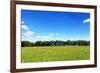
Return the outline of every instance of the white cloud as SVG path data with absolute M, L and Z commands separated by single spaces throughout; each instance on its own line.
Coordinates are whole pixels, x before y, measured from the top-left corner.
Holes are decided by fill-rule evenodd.
M 25 35 L 30 36 L 34 35 L 35 33 L 36 32 L 28 31 L 27 31 Z
M 31 31 L 27 30 L 29 31 L 23 32 L 22 33 L 22 41 L 29 41 L 33 42 L 40 41 L 44 41 L 57 40 L 65 40 L 68 39 L 63 37 L 62 39 L 62 37 L 58 37 L 59 33 L 54 33 L 56 34 L 53 33 L 45 35 L 38 35 L 38 33 Z
M 49 39 L 53 37 L 49 36 L 36 36 L 36 38 L 43 39 Z
M 28 31 L 26 32 L 22 32 L 22 40 L 27 41 L 25 40 L 30 41 L 33 39 L 33 38 L 35 34 L 36 33 L 32 31 Z
M 22 41 L 33 41 L 31 42 L 40 41 L 47 41 L 52 39 L 52 36 L 42 35 L 36 35 L 36 33 L 32 31 L 28 31 L 26 32 L 22 32 Z
M 54 34 L 57 36 L 59 36 L 59 33 Z
M 63 35 L 63 37 L 66 37 L 66 35 Z
M 47 35 L 38 35 L 35 37 L 35 41 L 48 41 L 52 40 L 56 40 L 60 39 L 56 36 L 59 36 L 59 33 L 51 33 Z
M 83 24 L 88 23 L 90 22 L 90 18 L 86 19 L 83 21 Z
M 24 24 L 24 21 L 22 21 L 21 24 Z
M 41 38 L 48 39 L 53 38 L 49 36 L 44 36 Z
M 51 36 L 52 36 L 55 34 L 53 33 L 48 34 Z
M 22 29 L 28 30 L 29 28 L 28 29 L 27 25 L 22 25 Z

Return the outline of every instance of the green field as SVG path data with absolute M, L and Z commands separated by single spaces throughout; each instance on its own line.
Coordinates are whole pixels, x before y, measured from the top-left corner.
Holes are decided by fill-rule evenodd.
M 90 59 L 90 47 L 88 46 L 46 46 L 44 47 L 22 47 L 22 56 L 21 60 L 22 58 L 22 63 L 38 62 L 42 62 L 55 61 L 67 61 L 71 60 L 69 61 L 74 60 L 86 60 Z

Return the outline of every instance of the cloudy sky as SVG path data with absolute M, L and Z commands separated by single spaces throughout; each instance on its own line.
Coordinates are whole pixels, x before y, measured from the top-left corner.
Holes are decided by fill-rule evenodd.
M 38 41 L 55 40 L 89 40 L 90 38 L 89 39 L 90 35 L 90 14 L 88 13 L 71 12 L 62 12 L 48 11 L 44 11 L 28 10 L 21 10 L 21 17 L 22 33 L 22 41 L 29 41 L 33 42 Z

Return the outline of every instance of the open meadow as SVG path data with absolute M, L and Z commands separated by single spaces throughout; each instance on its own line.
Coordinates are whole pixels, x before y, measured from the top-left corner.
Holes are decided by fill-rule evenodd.
M 22 58 L 22 63 L 26 63 L 37 62 L 42 62 L 57 61 L 65 61 L 80 60 L 86 60 L 90 59 L 90 47 L 88 46 L 42 46 L 44 47 L 40 46 L 42 47 L 22 47 L 22 56 L 21 60 Z

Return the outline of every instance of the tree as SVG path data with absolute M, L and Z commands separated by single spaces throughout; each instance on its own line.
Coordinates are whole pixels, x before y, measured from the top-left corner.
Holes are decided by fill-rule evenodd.
M 90 41 L 83 40 L 79 40 L 75 41 L 71 40 L 63 41 L 57 40 L 55 41 L 38 41 L 34 42 L 24 41 L 21 42 L 21 46 L 24 47 L 31 46 L 29 47 L 36 46 L 76 46 L 74 45 L 81 46 L 86 46 L 90 45 Z

